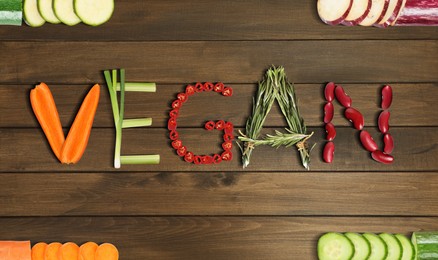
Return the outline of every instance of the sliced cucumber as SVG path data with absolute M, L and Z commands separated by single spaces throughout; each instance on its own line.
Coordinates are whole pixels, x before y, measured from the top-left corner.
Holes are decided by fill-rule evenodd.
M 402 247 L 400 243 L 396 237 L 391 234 L 387 233 L 382 233 L 378 235 L 382 238 L 386 245 L 387 245 L 388 253 L 385 259 L 386 260 L 398 260 L 401 258 L 402 254 Z
M 354 254 L 351 260 L 363 260 L 368 258 L 371 252 L 371 247 L 369 242 L 361 235 L 357 233 L 348 232 L 344 234 L 353 244 L 354 246 Z
M 400 243 L 402 247 L 402 257 L 399 259 L 404 260 L 414 260 L 415 258 L 415 250 L 413 245 L 411 241 L 405 236 L 401 234 L 395 234 L 394 236 L 397 238 Z
M 93 26 L 97 26 L 102 24 L 108 21 L 111 17 L 113 13 L 114 9 L 114 0 L 74 0 L 74 8 L 77 15 L 84 23 Z
M 43 18 L 45 20 L 50 23 L 54 24 L 58 24 L 62 22 L 56 17 L 56 16 L 53 10 L 53 0 L 38 0 L 38 8 L 39 12 Z
M 24 19 L 26 23 L 30 26 L 34 27 L 38 27 L 43 25 L 46 22 L 40 14 L 37 5 L 37 0 L 24 0 L 23 8 L 24 12 Z
M 416 254 L 418 260 L 433 259 L 435 260 L 438 259 L 438 232 L 415 232 L 412 234 L 412 238 L 411 240 L 415 248 Z
M 72 26 L 77 24 L 81 22 L 80 18 L 77 16 L 74 10 L 74 0 L 53 0 L 53 6 L 54 12 L 58 19 L 63 23 L 67 25 Z
M 386 258 L 387 254 L 387 246 L 383 240 L 377 235 L 372 233 L 364 233 L 363 236 L 366 240 L 368 240 L 371 246 L 371 253 L 369 257 L 368 256 L 368 260 L 382 260 Z
M 318 258 L 321 260 L 348 260 L 352 258 L 354 254 L 354 246 L 352 242 L 345 236 L 339 233 L 331 232 L 325 234 L 319 238 L 318 245 Z
M 0 24 L 7 25 L 13 25 L 20 26 L 22 23 L 22 1 L 20 0 L 0 0 Z

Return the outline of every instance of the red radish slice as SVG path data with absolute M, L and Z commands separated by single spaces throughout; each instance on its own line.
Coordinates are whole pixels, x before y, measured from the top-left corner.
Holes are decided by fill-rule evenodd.
M 438 0 L 408 0 L 405 6 L 402 10 L 399 16 L 393 25 L 400 26 L 438 26 Z
M 381 16 L 384 9 L 385 9 L 385 5 L 387 7 L 389 3 L 389 0 L 372 0 L 372 5 L 370 10 L 368 14 L 364 20 L 359 23 L 359 25 L 364 26 L 370 26 L 377 22 L 377 21 L 382 18 Z
M 342 23 L 343 25 L 350 26 L 354 26 L 358 24 L 364 20 L 367 16 L 371 9 L 372 5 L 372 0 L 353 0 L 353 3 L 350 11 L 348 15 Z
M 395 14 L 396 16 L 401 7 L 403 0 L 391 0 L 389 1 L 389 5 L 388 7 L 383 18 L 378 22 L 374 24 L 374 26 L 379 27 L 386 27 L 391 23 L 387 24 L 388 20 Z
M 383 9 L 382 12 L 377 20 L 373 25 L 377 24 L 381 21 L 382 21 L 389 7 L 390 0 L 385 0 L 385 4 Z
M 352 7 L 353 0 L 318 0 L 317 4 L 317 8 L 318 14 L 321 20 L 325 23 L 331 25 L 337 25 L 341 23 L 348 15 Z
M 401 13 L 401 11 L 404 7 L 406 3 L 406 0 L 402 0 L 399 6 L 398 4 L 397 6 L 390 18 L 386 21 L 385 25 L 388 26 L 393 25 Z

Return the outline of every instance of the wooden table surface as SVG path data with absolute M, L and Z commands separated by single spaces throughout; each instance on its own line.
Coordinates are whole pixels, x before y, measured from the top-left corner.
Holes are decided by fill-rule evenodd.
M 114 243 L 120 249 L 120 259 L 316 259 L 316 240 L 327 231 L 388 232 L 410 235 L 413 231 L 438 229 L 438 27 L 395 27 L 386 29 L 324 25 L 316 14 L 316 1 L 300 0 L 250 1 L 116 0 L 116 8 L 111 21 L 97 28 L 79 25 L 73 27 L 47 24 L 39 28 L 0 26 L 0 240 L 17 240 L 75 242 L 79 244 L 89 241 Z M 194 96 L 183 108 L 178 125 L 185 143 L 198 153 L 218 151 L 219 135 L 202 129 L 203 123 L 208 120 L 224 119 L 233 122 L 237 128 L 242 128 L 251 110 L 252 97 L 265 71 L 271 64 L 284 66 L 290 80 L 294 82 L 301 111 L 309 130 L 316 132 L 311 141 L 317 143 L 311 157 L 311 170 L 307 171 L 299 164 L 297 149 L 256 147 L 249 168 L 242 169 L 239 151 L 235 145 L 233 160 L 219 165 L 199 166 L 183 162 L 174 152 L 167 137 L 166 125 L 170 102 L 189 82 L 222 81 L 234 89 L 234 96 L 226 99 L 218 95 L 209 94 Z M 360 145 L 358 134 L 342 116 L 340 105 L 335 104 L 335 124 L 337 128 L 335 161 L 331 164 L 323 163 L 321 152 L 324 142 L 324 132 L 322 120 L 323 88 L 328 80 L 341 84 L 353 99 L 353 105 L 365 115 L 366 128 L 381 145 L 381 136 L 376 127 L 381 87 L 385 84 L 393 85 L 394 99 L 391 109 L 390 130 L 395 140 L 394 163 L 390 165 L 377 164 Z M 29 91 L 39 82 L 45 82 L 51 87 L 65 131 L 69 129 L 82 99 L 94 83 L 102 84 L 101 97 L 88 146 L 82 160 L 74 165 L 61 165 L 54 156 L 30 108 Z M 160 165 L 123 165 L 120 170 L 113 169 L 113 152 L 115 139 L 110 102 L 102 72 L 113 68 L 125 68 L 128 82 L 157 82 L 157 93 L 126 94 L 126 117 L 153 117 L 153 127 L 124 130 L 122 154 L 161 154 Z M 265 124 L 265 134 L 286 127 L 276 104 Z

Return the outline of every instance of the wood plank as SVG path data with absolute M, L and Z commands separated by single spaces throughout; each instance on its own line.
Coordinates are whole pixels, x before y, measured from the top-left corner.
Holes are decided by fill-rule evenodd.
M 16 173 L 0 174 L 1 191 L 0 196 L 0 216 L 127 216 L 150 215 L 264 215 L 272 216 L 288 215 L 367 216 L 438 216 L 438 172 L 423 173 L 419 172 L 382 172 L 374 173 L 330 172 L 312 173 L 306 172 L 296 173 L 274 172 L 249 173 L 223 172 L 201 172 L 178 173 L 162 172 L 120 173 L 116 174 L 102 173 Z
M 252 97 L 256 90 L 256 84 L 231 84 L 235 93 L 232 98 L 225 98 L 213 93 L 205 93 L 190 97 L 190 101 L 184 105 L 177 123 L 183 127 L 198 127 L 205 121 L 222 118 L 232 122 L 238 127 L 244 127 L 252 105 Z M 438 110 L 438 84 L 409 84 L 393 83 L 394 100 L 390 110 L 392 116 L 390 120 L 391 126 L 437 126 Z M 168 118 L 169 104 L 175 97 L 177 93 L 184 90 L 184 84 L 168 85 L 158 84 L 156 93 L 126 93 L 126 116 L 131 118 L 146 117 L 153 117 L 153 127 L 166 127 Z M 29 100 L 29 93 L 33 86 L 29 85 L 0 85 L 0 127 L 39 127 L 38 123 L 33 115 Z M 367 126 L 376 126 L 378 113 L 380 113 L 380 89 L 383 84 L 342 84 L 347 92 L 352 97 L 354 106 L 363 113 Z M 301 112 L 307 126 L 321 126 L 323 117 L 322 106 L 325 101 L 323 95 L 324 84 L 296 84 L 295 86 Z M 86 92 L 90 88 L 88 84 L 78 85 L 54 85 L 50 86 L 64 127 L 69 127 L 74 119 L 77 110 Z M 112 111 L 106 85 L 102 85 L 100 102 L 94 123 L 94 127 L 113 127 Z M 268 127 L 280 127 L 285 125 L 283 117 L 277 105 L 274 106 L 264 125 Z M 350 124 L 342 115 L 341 106 L 335 103 L 337 112 L 333 121 L 336 126 L 349 126 Z
M 358 139 L 358 132 L 351 128 L 337 128 L 335 162 L 329 165 L 323 162 L 321 156 L 324 143 L 324 134 L 322 128 L 310 128 L 309 131 L 315 131 L 314 137 L 310 141 L 318 143 L 312 153 L 311 171 L 434 171 L 438 170 L 438 140 L 437 129 L 433 127 L 415 128 L 392 128 L 391 133 L 395 141 L 395 149 L 393 153 L 395 160 L 394 164 L 386 165 L 375 162 L 371 159 L 369 153 L 362 148 Z M 0 153 L 2 160 L 0 167 L 0 172 L 20 172 L 53 171 L 66 172 L 89 171 L 94 172 L 113 171 L 114 129 L 93 129 L 90 137 L 89 144 L 80 162 L 75 165 L 63 165 L 57 162 L 50 149 L 41 130 L 34 129 L 0 128 Z M 250 167 L 243 170 L 240 161 L 240 152 L 235 144 L 233 161 L 207 166 L 194 165 L 182 161 L 171 148 L 167 130 L 163 129 L 144 129 L 128 129 L 124 131 L 123 137 L 122 154 L 161 154 L 161 161 L 160 165 L 125 165 L 121 170 L 126 171 L 288 171 L 292 172 L 303 171 L 295 147 L 274 149 L 270 147 L 257 147 L 252 156 Z M 200 127 L 199 129 L 179 129 L 181 139 L 188 149 L 196 154 L 207 154 L 221 152 L 220 143 L 220 134 L 207 131 Z M 368 129 L 379 145 L 381 136 L 373 129 Z M 265 131 L 272 133 L 272 128 Z
M 364 40 L 360 41 L 298 41 L 228 42 L 60 42 L 0 42 L 0 49 L 9 51 L 0 52 L 0 60 L 10 61 L 2 70 L 1 83 L 23 84 L 33 84 L 42 80 L 47 83 L 84 84 L 103 83 L 102 70 L 122 67 L 127 69 L 127 79 L 131 81 L 150 81 L 160 83 L 184 83 L 196 81 L 220 81 L 232 83 L 254 83 L 259 81 L 267 67 L 273 64 L 284 66 L 289 77 L 296 83 L 315 83 L 320 84 L 329 80 L 337 82 L 352 83 L 389 82 L 438 82 L 438 41 L 431 40 L 427 41 L 382 41 Z
M 60 25 L 51 25 L 47 24 L 40 28 L 33 28 L 26 26 L 17 27 L 5 26 L 0 27 L 0 34 L 4 40 L 29 40 L 46 41 L 69 40 L 75 41 L 80 40 L 130 41 L 159 40 L 282 40 L 309 39 L 437 39 L 438 33 L 438 27 L 396 27 L 381 29 L 357 26 L 353 27 L 337 26 L 333 27 L 323 24 L 318 16 L 316 8 L 316 1 L 299 0 L 295 1 L 281 0 L 273 1 L 239 1 L 227 0 L 223 1 L 205 0 L 184 1 L 172 0 L 163 1 L 157 0 L 142 1 L 130 0 L 117 2 L 113 16 L 109 22 L 96 28 L 83 25 L 71 27 Z
M 71 241 L 81 244 L 87 241 L 106 242 L 112 242 L 118 247 L 121 259 L 131 260 L 146 259 L 307 259 L 316 259 L 316 244 L 319 237 L 324 233 L 330 231 L 384 232 L 399 233 L 410 236 L 413 231 L 426 230 L 438 230 L 438 218 L 346 218 L 316 217 L 312 218 L 290 217 L 259 218 L 249 217 L 197 217 L 109 218 L 79 217 L 81 218 L 4 218 L 0 219 L 0 225 L 4 232 L 0 232 L 0 239 L 15 239 L 30 240 L 34 243 L 41 241 L 49 242 L 56 241 L 66 242 Z

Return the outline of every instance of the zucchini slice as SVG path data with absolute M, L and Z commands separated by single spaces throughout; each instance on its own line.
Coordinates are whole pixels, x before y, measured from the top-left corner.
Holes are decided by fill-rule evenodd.
M 22 1 L 20 0 L 1 0 L 0 3 L 0 25 L 13 25 L 20 26 L 22 23 Z
M 371 246 L 371 253 L 367 260 L 379 260 L 386 259 L 386 257 L 388 253 L 387 246 L 383 240 L 377 235 L 372 233 L 365 233 L 364 232 L 363 237 L 368 240 Z
M 396 237 L 391 234 L 387 233 L 382 233 L 378 235 L 381 237 L 387 246 L 388 252 L 387 257 L 384 259 L 389 260 L 398 260 L 401 258 L 402 254 L 402 247 L 400 243 Z
M 53 6 L 54 12 L 58 19 L 63 23 L 67 25 L 72 26 L 77 24 L 81 22 L 80 18 L 77 16 L 74 10 L 74 0 L 53 0 Z
M 39 27 L 43 25 L 46 21 L 43 18 L 39 12 L 37 5 L 37 0 L 24 0 L 23 8 L 24 12 L 24 19 L 26 23 L 27 24 L 32 27 Z
M 413 245 L 411 241 L 405 236 L 401 234 L 395 234 L 395 236 L 398 240 L 400 243 L 402 247 L 402 255 L 400 259 L 401 260 L 414 260 L 415 258 L 415 250 Z
M 38 0 L 38 9 L 43 19 L 50 23 L 54 24 L 58 24 L 62 22 L 58 19 L 53 10 L 53 0 Z
M 349 232 L 343 234 L 353 243 L 354 247 L 354 254 L 351 260 L 360 260 L 367 259 L 371 253 L 371 247 L 369 242 L 361 235 L 357 233 Z
M 114 0 L 74 0 L 74 8 L 77 15 L 85 24 L 93 26 L 97 26 L 102 24 L 108 21 L 111 17 L 113 13 L 114 9 Z
M 333 232 L 329 232 L 320 237 L 318 244 L 318 258 L 321 260 L 349 260 L 354 254 L 354 246 L 352 242 L 348 238 L 342 234 Z

